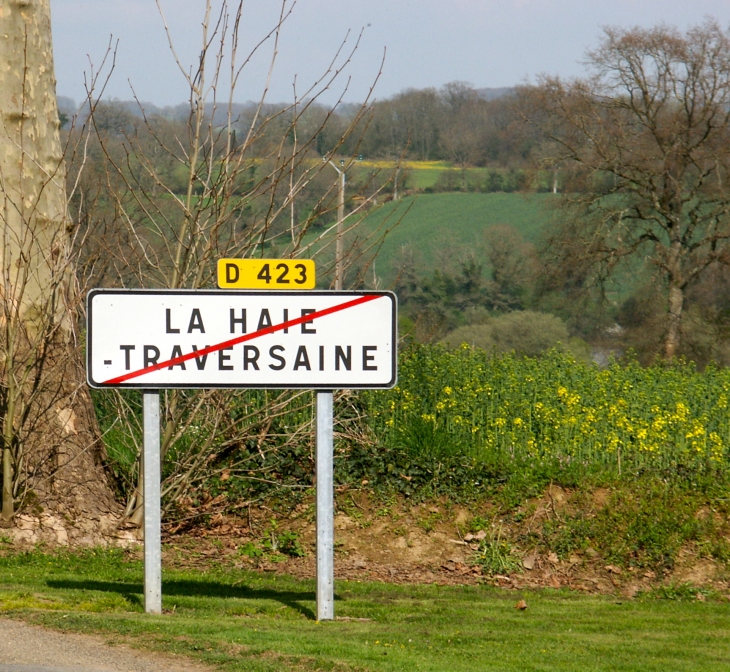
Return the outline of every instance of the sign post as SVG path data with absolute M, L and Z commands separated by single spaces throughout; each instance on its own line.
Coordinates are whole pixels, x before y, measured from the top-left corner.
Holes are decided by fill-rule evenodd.
M 331 391 L 317 391 L 316 396 L 316 523 L 316 616 L 318 621 L 334 619 L 334 500 L 333 477 L 333 395 Z
M 161 613 L 160 480 L 160 447 L 159 390 L 170 388 L 262 388 L 317 389 L 316 412 L 317 537 L 317 619 L 334 619 L 333 442 L 333 389 L 383 389 L 396 385 L 396 296 L 390 292 L 322 291 L 131 290 L 99 289 L 90 291 L 87 300 L 87 381 L 94 388 L 140 388 L 144 390 L 144 444 L 143 463 L 145 530 L 145 608 L 148 613 Z M 236 273 L 224 266 L 232 281 Z
M 161 517 L 160 484 L 161 467 L 160 460 L 160 392 L 155 389 L 145 390 L 143 392 L 143 424 L 144 438 L 142 466 L 143 472 L 144 520 L 144 603 L 146 613 L 162 614 L 161 587 Z

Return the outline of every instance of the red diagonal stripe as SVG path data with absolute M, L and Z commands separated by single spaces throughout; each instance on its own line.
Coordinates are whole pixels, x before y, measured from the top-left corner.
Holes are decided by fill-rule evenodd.
M 365 303 L 383 296 L 384 295 L 365 295 L 349 301 L 297 318 L 228 340 L 218 344 L 197 351 L 155 364 L 155 365 L 127 373 L 102 383 L 102 385 L 118 385 L 136 377 L 168 367 L 177 365 L 192 359 L 196 358 L 269 334 L 307 322 Z

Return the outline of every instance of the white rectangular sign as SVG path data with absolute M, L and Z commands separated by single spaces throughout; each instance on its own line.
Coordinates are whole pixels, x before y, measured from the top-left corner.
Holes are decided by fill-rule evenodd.
M 396 384 L 396 296 L 389 292 L 274 291 L 166 290 L 95 289 L 87 297 L 87 379 L 91 387 L 170 388 L 389 388 Z

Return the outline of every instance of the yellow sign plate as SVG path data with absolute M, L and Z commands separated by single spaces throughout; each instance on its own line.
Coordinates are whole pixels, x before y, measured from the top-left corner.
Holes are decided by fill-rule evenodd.
M 315 265 L 314 260 L 290 259 L 219 259 L 217 267 L 217 277 L 219 289 L 278 289 L 282 290 L 303 289 L 314 289 L 316 284 Z

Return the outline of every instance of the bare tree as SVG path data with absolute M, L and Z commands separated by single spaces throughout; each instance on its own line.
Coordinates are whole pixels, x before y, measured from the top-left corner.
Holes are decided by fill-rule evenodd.
M 468 165 L 483 163 L 489 116 L 489 104 L 469 85 L 463 82 L 451 82 L 442 87 L 441 96 L 447 112 L 443 117 L 440 144 L 443 151 L 448 158 L 461 168 L 461 189 L 466 190 L 466 169 Z
M 280 2 L 280 14 L 270 32 L 244 53 L 239 37 L 244 4 L 222 1 L 216 14 L 210 0 L 205 3 L 199 59 L 191 70 L 177 60 L 190 92 L 188 121 L 174 127 L 144 114 L 141 122 L 120 132 L 98 123 L 100 106 L 93 102 L 90 118 L 97 130 L 93 143 L 103 153 L 106 203 L 89 217 L 97 222 L 86 250 L 84 268 L 103 285 L 194 289 L 215 286 L 216 260 L 223 257 L 279 256 L 297 257 L 318 255 L 318 276 L 332 276 L 335 222 L 327 219 L 337 208 L 338 188 L 327 163 L 335 155 L 348 166 L 353 157 L 340 154 L 344 141 L 367 120 L 367 102 L 344 123 L 334 114 L 340 102 L 326 108 L 317 102 L 322 93 L 333 89 L 356 51 L 359 39 L 346 38 L 320 77 L 285 106 L 267 104 L 265 89 L 257 102 L 236 115 L 234 101 L 237 83 L 254 52 L 271 43 L 270 77 L 275 66 L 281 29 L 292 8 L 288 0 Z M 301 414 L 298 426 L 281 427 L 279 420 L 296 409 L 309 409 L 311 393 L 300 392 L 225 393 L 201 390 L 165 392 L 161 439 L 164 509 L 178 511 L 179 517 L 192 516 L 191 510 L 206 512 L 202 484 L 223 474 L 258 481 L 276 478 L 276 450 L 307 442 L 312 413 Z M 131 393 L 109 393 L 117 424 L 131 440 L 131 452 L 138 456 L 140 433 L 138 407 Z M 343 227 L 345 234 L 352 233 L 380 187 L 364 186 L 361 199 L 353 189 Z M 137 525 L 143 516 L 139 462 L 136 487 L 130 481 L 126 516 Z M 356 255 L 374 254 L 374 243 L 358 240 L 344 266 L 363 263 Z M 319 143 L 326 133 L 333 139 L 322 158 Z M 309 209 L 294 208 L 295 201 L 307 199 Z M 173 36 L 168 30 L 171 52 L 176 54 Z M 172 174 L 184 176 L 181 181 L 171 180 Z M 105 258 L 102 268 L 99 250 Z
M 667 359 L 674 357 L 680 344 L 682 316 L 687 288 L 713 265 L 730 261 L 730 192 L 726 189 L 730 162 L 730 34 L 709 20 L 683 33 L 663 25 L 650 29 L 606 29 L 601 46 L 587 54 L 588 78 L 568 82 L 547 76 L 531 93 L 533 107 L 528 119 L 539 126 L 548 141 L 544 166 L 558 166 L 569 175 L 564 203 L 568 210 L 564 226 L 552 236 L 552 248 L 560 265 L 586 269 L 597 279 L 615 272 L 624 260 L 642 258 L 658 270 L 665 285 L 667 303 L 663 352 Z

